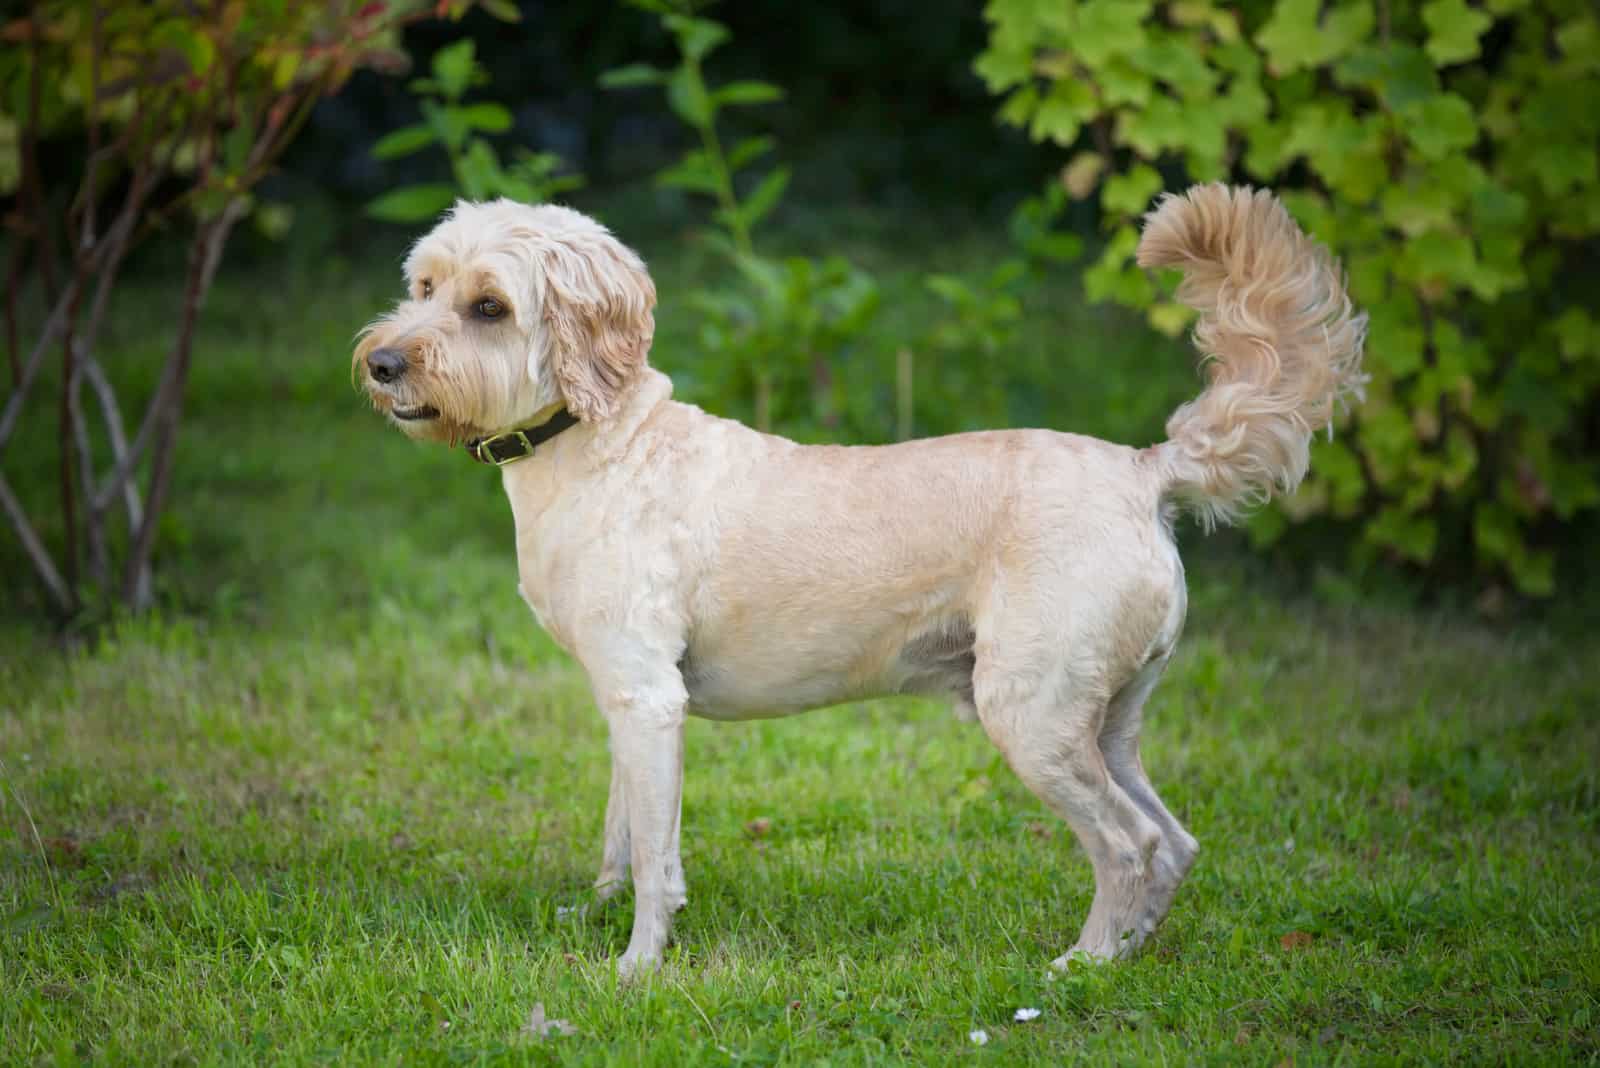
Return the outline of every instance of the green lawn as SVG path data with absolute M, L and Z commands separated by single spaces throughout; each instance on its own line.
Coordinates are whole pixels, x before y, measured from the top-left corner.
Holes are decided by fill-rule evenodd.
M 388 431 L 348 386 L 350 335 L 396 288 L 388 253 L 363 262 L 225 272 L 201 338 L 157 618 L 97 627 L 71 652 L 40 631 L 14 544 L 0 544 L 0 1061 L 720 1063 L 1012 1062 L 1593 1062 L 1600 1056 L 1600 642 L 1592 630 L 1528 620 L 1492 629 L 1462 615 L 1307 594 L 1238 547 L 1184 532 L 1193 590 L 1186 641 L 1150 708 L 1145 760 L 1165 797 L 1203 843 L 1200 860 L 1151 950 L 1135 961 L 1051 977 L 1045 963 L 1071 945 L 1092 893 L 1091 871 L 1068 833 L 1018 784 L 979 730 L 924 702 L 869 703 L 766 724 L 691 724 L 683 825 L 690 896 L 665 970 L 643 985 L 618 987 L 608 962 L 627 944 L 629 899 L 579 917 L 597 863 L 608 767 L 602 726 L 576 669 L 539 633 L 515 593 L 510 519 L 493 473 Z M 1149 441 L 1170 401 L 1192 387 L 1188 352 L 1078 303 L 1066 282 L 1034 308 L 1018 362 L 1060 361 L 1063 386 L 1050 396 L 1050 424 Z M 160 352 L 170 288 L 132 292 L 116 314 L 106 358 L 136 382 Z M 651 255 L 663 296 L 658 364 L 692 369 L 694 322 L 673 300 L 706 266 L 664 244 Z M 896 316 L 928 311 L 907 274 L 924 252 L 878 253 Z M 49 451 L 6 466 L 36 501 L 48 483 Z M 536 1037 L 525 1029 L 536 1003 L 577 1033 Z M 986 253 L 970 240 L 941 254 L 965 263 Z

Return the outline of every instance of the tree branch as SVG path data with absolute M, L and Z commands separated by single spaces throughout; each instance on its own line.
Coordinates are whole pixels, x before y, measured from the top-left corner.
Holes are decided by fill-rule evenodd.
M 63 522 L 63 569 L 67 583 L 74 589 L 78 587 L 78 543 L 77 504 L 78 489 L 74 474 L 74 438 L 71 433 L 73 418 L 72 392 L 76 378 L 74 363 L 75 352 L 74 333 L 81 296 L 87 282 L 85 270 L 91 257 L 85 254 L 77 265 L 69 291 L 73 298 L 67 314 L 62 341 L 62 374 L 58 409 L 57 446 L 59 455 L 58 486 Z M 92 487 L 86 485 L 82 490 L 86 495 Z
M 19 500 L 15 496 L 4 478 L 0 475 L 0 509 L 6 513 L 37 573 L 63 613 L 70 614 L 76 609 L 76 598 L 55 567 L 46 548 L 29 522 Z
M 79 470 L 78 479 L 85 492 L 94 485 L 94 470 L 92 444 L 81 402 L 82 368 L 82 355 L 80 351 L 66 395 L 67 408 Z M 82 522 L 91 574 L 102 582 L 108 573 L 109 564 L 101 516 L 91 508 L 85 508 Z
M 44 355 L 59 339 L 65 329 L 69 307 L 74 303 L 75 294 L 69 292 L 62 295 L 58 300 L 22 370 L 22 379 L 7 401 L 4 409 L 0 409 L 0 452 L 14 430 L 22 408 L 22 402 L 42 364 Z
M 192 246 L 189 275 L 174 353 L 169 359 L 168 394 L 159 408 L 153 407 L 150 417 L 156 419 L 157 430 L 152 453 L 153 470 L 144 519 L 135 533 L 125 569 L 123 597 L 135 611 L 148 607 L 149 590 L 139 590 L 139 576 L 147 568 L 153 547 L 156 525 L 170 487 L 177 428 L 182 412 L 183 390 L 191 359 L 195 327 L 201 307 L 215 275 L 229 232 L 247 208 L 244 199 L 236 198 L 228 202 L 219 216 L 205 225 Z
M 120 464 L 126 456 L 128 448 L 124 425 L 114 389 L 97 361 L 86 353 L 79 367 L 83 377 L 95 391 L 100 401 L 113 461 Z M 124 479 L 122 485 L 130 532 L 136 530 L 142 521 L 142 504 L 136 483 L 131 479 Z
M 58 298 L 22 370 L 22 376 L 0 413 L 0 453 L 14 431 L 27 392 L 41 367 L 46 352 L 55 345 L 66 328 L 69 309 L 75 305 L 78 294 L 69 292 Z M 97 249 L 88 274 L 102 274 L 91 315 L 91 323 L 97 330 L 99 318 L 103 316 L 111 286 L 106 267 L 118 265 L 125 252 L 148 183 L 135 183 L 115 224 Z

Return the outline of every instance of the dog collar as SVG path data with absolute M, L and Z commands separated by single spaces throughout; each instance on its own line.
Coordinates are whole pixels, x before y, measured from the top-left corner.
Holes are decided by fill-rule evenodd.
M 564 408 L 544 423 L 531 427 L 517 429 L 490 437 L 468 440 L 464 446 L 470 457 L 482 463 L 503 466 L 533 454 L 536 446 L 545 442 L 578 423 L 578 419 Z

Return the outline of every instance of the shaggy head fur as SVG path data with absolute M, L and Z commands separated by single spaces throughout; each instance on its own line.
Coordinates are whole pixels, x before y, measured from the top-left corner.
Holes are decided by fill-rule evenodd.
M 569 209 L 550 205 L 531 207 L 503 199 L 487 203 L 461 202 L 410 251 L 403 268 L 409 297 L 364 329 L 354 352 L 353 371 L 375 405 L 412 438 L 452 442 L 498 433 L 526 424 L 540 413 L 562 404 L 584 421 L 604 419 L 645 364 L 654 331 L 655 288 L 642 261 L 596 221 Z M 369 358 L 381 348 L 404 354 L 404 370 L 387 382 L 372 375 Z

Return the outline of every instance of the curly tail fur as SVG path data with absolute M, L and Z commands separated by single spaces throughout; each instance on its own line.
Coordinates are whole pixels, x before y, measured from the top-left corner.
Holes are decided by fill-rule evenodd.
M 1201 314 L 1193 339 L 1205 358 L 1206 389 L 1196 398 L 1178 408 L 1166 423 L 1168 441 L 1158 448 L 1165 462 L 1166 492 L 1192 508 L 1206 527 L 1233 522 L 1246 507 L 1268 501 L 1275 492 L 1292 493 L 1307 473 L 1311 435 L 1329 424 L 1337 404 L 1348 395 L 1359 395 L 1364 378 L 1360 368 L 1367 316 L 1354 314 L 1338 264 L 1298 228 L 1280 202 L 1268 191 L 1209 184 L 1164 197 L 1146 219 L 1136 258 L 1142 267 L 1178 267 L 1185 273 L 1177 297 Z

